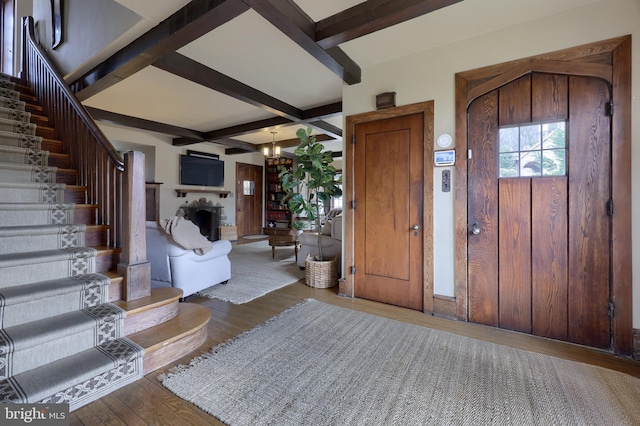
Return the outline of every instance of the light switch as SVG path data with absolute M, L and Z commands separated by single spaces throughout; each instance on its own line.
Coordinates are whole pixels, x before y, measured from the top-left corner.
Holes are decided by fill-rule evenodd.
M 450 170 L 442 170 L 442 192 L 450 192 L 451 188 L 450 174 Z

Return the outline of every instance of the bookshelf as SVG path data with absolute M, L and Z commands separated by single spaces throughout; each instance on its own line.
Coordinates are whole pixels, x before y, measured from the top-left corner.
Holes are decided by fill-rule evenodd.
M 281 181 L 278 174 L 285 168 L 290 169 L 293 167 L 293 160 L 286 158 L 274 158 L 266 160 L 265 193 L 265 233 L 270 234 L 274 234 L 278 231 L 290 231 L 292 224 L 292 219 L 291 214 L 286 205 L 280 204 L 285 195 L 282 189 Z

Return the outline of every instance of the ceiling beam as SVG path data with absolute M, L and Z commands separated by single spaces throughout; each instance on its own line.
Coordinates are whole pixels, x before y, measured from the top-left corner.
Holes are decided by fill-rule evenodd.
M 276 141 L 276 145 L 282 148 L 296 147 L 300 144 L 300 140 L 297 138 L 292 138 L 294 139 L 289 139 Z M 326 134 L 320 134 L 316 135 L 316 142 L 330 141 L 334 141 L 336 139 Z M 258 151 L 262 151 L 265 147 L 271 148 L 273 143 L 269 142 L 271 143 L 267 143 L 256 145 Z
M 175 138 L 172 145 L 179 146 L 188 145 L 205 141 L 216 142 L 220 139 L 228 138 L 268 130 L 271 128 L 302 124 L 308 124 L 323 133 L 329 133 L 329 136 L 334 138 L 342 138 L 342 130 L 317 118 L 328 118 L 342 113 L 342 102 L 336 102 L 334 103 L 317 107 L 302 111 L 302 116 L 305 120 L 293 121 L 285 117 L 276 117 L 242 124 L 210 131 L 203 133 L 202 139 L 195 139 L 187 137 Z
M 163 70 L 206 87 L 265 110 L 276 115 L 296 121 L 302 119 L 302 111 L 284 102 L 225 75 L 179 53 L 172 53 L 156 61 L 153 65 Z
M 160 59 L 167 54 L 173 52 L 243 13 L 248 10 L 248 6 L 240 0 L 193 0 L 161 23 L 70 84 L 79 100 L 85 100 L 121 81 Z
M 92 117 L 96 120 L 113 123 L 114 124 L 146 130 L 160 133 L 194 139 L 198 139 L 203 137 L 203 133 L 194 130 L 153 121 L 125 115 L 91 107 L 85 107 Z
M 342 139 L 342 129 L 335 126 L 327 122 L 323 121 L 312 121 L 307 124 L 315 129 L 336 139 Z
M 444 7 L 457 3 L 463 0 L 368 0 L 320 21 L 316 22 L 315 40 L 323 49 L 328 49 L 343 43 L 429 13 Z
M 336 47 L 330 51 L 326 50 L 315 41 L 315 24 L 292 0 L 242 0 L 246 4 L 258 13 L 331 71 L 338 76 L 346 83 L 350 85 L 361 83 L 361 68 L 340 49 Z

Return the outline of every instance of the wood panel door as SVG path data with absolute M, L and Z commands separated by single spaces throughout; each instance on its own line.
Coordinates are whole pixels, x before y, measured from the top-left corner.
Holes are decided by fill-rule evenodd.
M 423 114 L 414 114 L 406 116 L 358 124 L 355 129 L 356 140 L 355 155 L 355 192 L 354 261 L 356 269 L 354 280 L 354 296 L 419 310 L 423 310 L 423 198 L 424 146 Z
M 263 190 L 263 166 L 241 163 L 236 163 L 236 224 L 238 233 L 238 237 L 261 234 L 262 230 Z
M 611 295 L 610 272 L 610 247 L 611 223 L 608 208 L 611 197 L 611 125 L 606 106 L 611 98 L 609 85 L 601 79 L 533 73 L 475 99 L 468 109 L 468 207 L 469 229 L 468 247 L 469 317 L 471 321 L 605 349 L 611 349 L 611 322 L 609 314 Z M 558 142 L 561 133 L 564 141 Z

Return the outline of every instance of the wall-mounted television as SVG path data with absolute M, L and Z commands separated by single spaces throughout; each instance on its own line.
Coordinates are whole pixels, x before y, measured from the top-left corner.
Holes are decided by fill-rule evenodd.
M 224 162 L 211 156 L 194 154 L 188 155 L 180 155 L 180 185 L 186 185 L 224 187 Z

